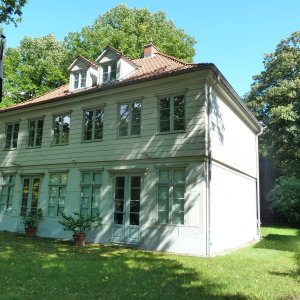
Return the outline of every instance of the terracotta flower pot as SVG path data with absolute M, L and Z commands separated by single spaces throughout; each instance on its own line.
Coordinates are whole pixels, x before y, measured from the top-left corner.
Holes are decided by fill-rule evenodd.
M 75 246 L 81 246 L 79 247 L 85 246 L 85 233 L 76 233 L 78 234 L 74 234 L 73 237 Z
M 35 237 L 36 235 L 37 228 L 35 227 L 26 227 L 25 230 L 26 235 L 29 237 Z

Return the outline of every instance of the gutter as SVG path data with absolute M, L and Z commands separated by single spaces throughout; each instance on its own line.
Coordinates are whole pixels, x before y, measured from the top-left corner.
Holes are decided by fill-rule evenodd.
M 220 73 L 219 73 L 217 74 L 216 75 L 216 82 L 212 84 L 208 87 L 207 94 L 207 159 L 205 160 L 206 178 L 206 256 L 210 256 L 211 238 L 211 224 L 210 220 L 211 214 L 211 172 L 212 163 L 211 142 L 211 111 L 212 101 L 211 96 L 212 92 L 212 88 L 220 83 Z

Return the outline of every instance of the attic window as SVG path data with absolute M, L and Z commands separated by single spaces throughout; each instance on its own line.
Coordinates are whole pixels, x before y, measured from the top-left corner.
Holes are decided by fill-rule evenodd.
M 77 89 L 86 87 L 86 71 L 76 71 L 78 72 L 74 72 L 73 75 L 74 90 Z
M 105 83 L 107 82 L 116 80 L 117 76 L 117 61 L 111 61 L 113 62 L 103 64 L 102 67 L 102 82 Z

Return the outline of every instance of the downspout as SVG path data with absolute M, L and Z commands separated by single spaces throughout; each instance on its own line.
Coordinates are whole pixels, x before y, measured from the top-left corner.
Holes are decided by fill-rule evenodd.
M 211 182 L 211 168 L 212 164 L 211 143 L 211 115 L 212 101 L 211 96 L 212 92 L 212 88 L 218 84 L 219 84 L 220 80 L 220 73 L 216 74 L 216 82 L 207 87 L 207 93 L 207 157 L 205 161 L 206 171 L 206 256 L 210 256 L 211 236 L 211 225 L 210 221 L 211 205 L 211 190 L 210 186 Z
M 257 218 L 257 236 L 260 240 L 261 234 L 261 229 L 260 208 L 260 184 L 259 165 L 259 150 L 258 141 L 259 137 L 263 132 L 263 127 L 261 127 L 260 131 L 256 136 L 256 182 L 256 202 L 257 210 L 256 208 Z

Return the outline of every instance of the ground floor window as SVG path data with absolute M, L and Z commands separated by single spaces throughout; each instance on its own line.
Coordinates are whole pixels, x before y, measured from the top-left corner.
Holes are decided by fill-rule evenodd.
M 158 208 L 158 223 L 163 224 L 184 224 L 184 213 L 185 191 L 185 171 L 183 168 L 177 169 L 162 169 L 158 171 L 158 196 L 157 194 L 158 202 L 157 206 Z
M 53 217 L 61 215 L 59 214 L 64 211 L 65 203 L 66 191 L 68 174 L 66 173 L 51 173 L 49 183 L 50 193 L 48 211 L 48 215 Z
M 90 172 L 82 172 L 81 181 L 81 195 L 80 212 L 82 215 L 89 216 L 93 215 L 93 216 L 99 213 L 100 201 L 100 191 L 102 183 L 102 175 L 101 171 L 92 171 Z
M 0 196 L 0 211 L 3 212 L 11 212 L 12 208 L 13 195 L 15 183 L 15 175 L 4 175 L 2 179 L 1 191 Z

